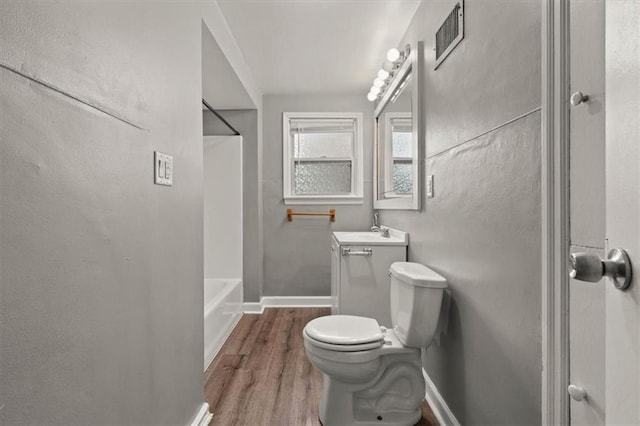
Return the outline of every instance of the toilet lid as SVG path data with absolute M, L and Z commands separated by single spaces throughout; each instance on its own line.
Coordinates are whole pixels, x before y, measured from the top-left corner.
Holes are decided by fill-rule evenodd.
M 383 341 L 383 335 L 378 322 L 374 319 L 365 317 L 346 315 L 333 315 L 316 318 L 310 321 L 305 327 L 305 331 L 308 336 L 317 341 L 335 345 L 359 345 Z

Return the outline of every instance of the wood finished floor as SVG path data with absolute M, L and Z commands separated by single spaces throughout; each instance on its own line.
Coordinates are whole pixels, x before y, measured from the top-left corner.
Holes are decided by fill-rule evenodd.
M 329 308 L 266 308 L 263 314 L 245 314 L 240 321 L 212 363 L 205 372 L 205 399 L 214 415 L 211 425 L 216 426 L 268 426 L 319 426 L 318 405 L 322 389 L 322 374 L 307 361 L 303 344 L 302 331 L 307 322 L 314 318 L 330 314 Z M 422 406 L 423 417 L 417 426 L 434 426 L 439 424 L 425 401 Z

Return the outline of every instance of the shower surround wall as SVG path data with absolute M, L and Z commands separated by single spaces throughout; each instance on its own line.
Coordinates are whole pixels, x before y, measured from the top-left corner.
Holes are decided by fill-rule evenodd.
M 425 352 L 424 366 L 456 418 L 463 424 L 539 424 L 541 420 L 540 405 L 541 384 L 540 203 L 540 24 L 541 10 L 539 1 L 494 1 L 466 0 L 465 5 L 465 38 L 438 69 L 434 71 L 434 34 L 456 1 L 422 2 L 404 37 L 405 42 L 424 41 L 425 73 L 424 105 L 426 125 L 426 174 L 434 175 L 435 198 L 427 199 L 422 212 L 382 211 L 381 222 L 410 232 L 409 260 L 426 264 L 448 279 L 453 298 L 447 334 Z
M 330 240 L 332 231 L 355 231 L 368 229 L 371 225 L 372 191 L 373 113 L 371 105 L 362 94 L 351 95 L 265 95 L 263 102 L 264 132 L 263 170 L 264 288 L 264 296 L 329 296 L 331 292 L 330 261 Z M 363 112 L 364 172 L 364 205 L 322 205 L 308 206 L 284 205 L 283 200 L 282 133 L 282 112 Z M 287 222 L 286 211 L 288 207 L 298 210 L 327 211 L 331 208 L 336 208 L 336 221 L 332 224 L 326 217 L 296 218 L 291 222 Z
M 246 110 L 219 110 L 218 113 L 224 117 L 242 136 L 243 147 L 242 152 L 242 202 L 243 216 L 242 220 L 243 256 L 242 271 L 244 302 L 259 302 L 263 293 L 262 242 L 262 207 L 260 181 L 260 149 L 258 136 L 260 131 L 260 114 L 258 110 L 248 109 Z M 230 130 L 217 118 L 210 111 L 203 111 L 203 135 L 216 135 L 229 134 Z

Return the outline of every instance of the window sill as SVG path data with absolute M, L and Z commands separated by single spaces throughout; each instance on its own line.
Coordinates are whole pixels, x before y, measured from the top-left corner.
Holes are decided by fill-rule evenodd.
M 302 197 L 284 197 L 284 204 L 287 205 L 353 205 L 359 204 L 360 205 L 364 204 L 364 197 L 360 196 L 306 196 Z

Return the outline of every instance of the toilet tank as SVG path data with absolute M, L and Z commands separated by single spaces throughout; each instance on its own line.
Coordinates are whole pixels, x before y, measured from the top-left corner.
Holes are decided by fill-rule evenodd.
M 443 292 L 447 287 L 447 280 L 440 275 L 422 264 L 410 262 L 394 262 L 389 268 L 390 282 L 390 306 L 393 328 L 398 338 L 406 347 L 425 348 L 431 344 L 437 327 L 441 309 Z

